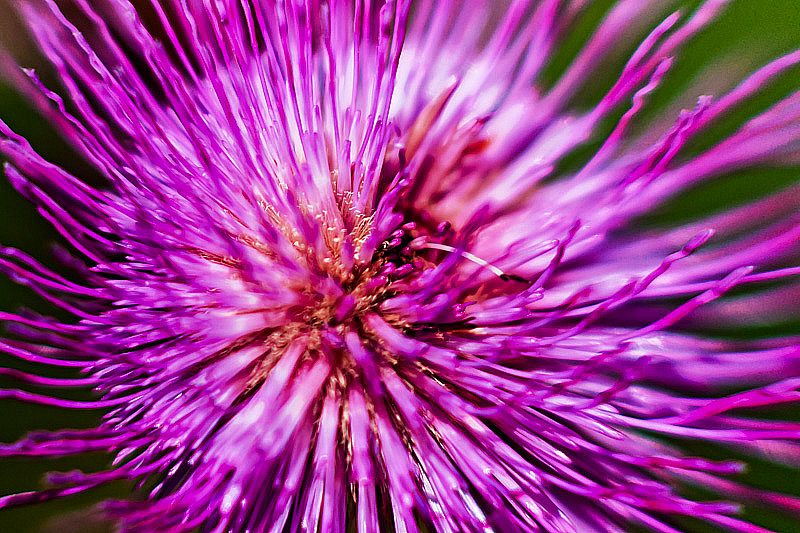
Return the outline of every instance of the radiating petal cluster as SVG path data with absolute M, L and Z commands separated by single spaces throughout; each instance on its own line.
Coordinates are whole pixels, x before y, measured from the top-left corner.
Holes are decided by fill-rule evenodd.
M 611 88 L 589 110 L 575 110 L 572 98 L 591 82 L 597 64 L 628 37 L 628 27 L 663 2 L 621 0 L 610 10 L 564 74 L 552 85 L 541 84 L 542 71 L 583 6 L 583 1 L 277 0 L 150 0 L 135 7 L 124 0 L 71 0 L 68 17 L 53 0 L 29 0 L 19 9 L 62 84 L 57 94 L 31 72 L 6 65 L 6 74 L 106 181 L 96 187 L 39 157 L 25 140 L 0 122 L 0 149 L 7 159 L 6 176 L 69 241 L 82 282 L 52 271 L 19 250 L 2 249 L 1 270 L 76 317 L 67 323 L 29 313 L 1 314 L 9 330 L 0 347 L 9 356 L 44 368 L 42 375 L 4 369 L 21 384 L 0 397 L 77 409 L 106 409 L 96 429 L 39 432 L 0 448 L 2 456 L 55 457 L 101 450 L 114 454 L 113 464 L 102 472 L 51 474 L 47 491 L 3 496 L 0 507 L 69 495 L 121 478 L 137 483 L 138 497 L 103 504 L 123 532 L 553 532 L 622 532 L 634 524 L 670 533 L 673 516 L 691 516 L 732 531 L 764 531 L 735 517 L 738 506 L 722 501 L 691 501 L 677 488 L 695 482 L 727 500 L 759 500 L 797 513 L 800 500 L 747 488 L 728 478 L 744 465 L 690 456 L 681 445 L 698 439 L 776 458 L 797 457 L 800 424 L 758 418 L 751 409 L 800 400 L 800 344 L 795 337 L 732 342 L 701 336 L 695 310 L 707 303 L 706 323 L 724 315 L 713 302 L 735 287 L 779 280 L 776 292 L 739 295 L 741 322 L 764 310 L 789 308 L 800 243 L 799 188 L 680 227 L 644 228 L 635 221 L 680 191 L 720 174 L 762 162 L 795 163 L 800 149 L 800 93 L 792 94 L 710 148 L 689 158 L 681 148 L 800 59 L 800 51 L 771 62 L 721 98 L 703 97 L 669 124 L 632 135 L 628 127 L 670 68 L 674 54 L 726 4 L 709 0 L 692 13 L 667 15 L 632 54 Z M 95 401 L 61 400 L 58 390 L 67 387 L 93 387 Z M 599 139 L 596 150 L 575 168 L 562 162 L 579 147 Z M 49 378 L 46 366 L 80 369 L 80 378 Z

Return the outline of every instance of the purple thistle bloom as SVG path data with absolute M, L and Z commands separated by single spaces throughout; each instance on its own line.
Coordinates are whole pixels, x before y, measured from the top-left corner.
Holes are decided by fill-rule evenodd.
M 800 51 L 778 58 L 720 98 L 702 97 L 670 125 L 635 136 L 628 127 L 671 66 L 672 57 L 726 2 L 707 0 L 692 14 L 671 14 L 637 47 L 611 89 L 587 112 L 572 109 L 570 99 L 591 81 L 595 67 L 651 2 L 619 0 L 565 73 L 547 90 L 540 82 L 542 69 L 584 2 L 576 0 L 515 1 L 500 11 L 494 1 L 287 2 L 224 0 L 151 1 L 147 24 L 125 0 L 73 0 L 74 17 L 65 17 L 52 0 L 20 4 L 21 12 L 64 85 L 66 100 L 6 60 L 6 74 L 106 181 L 96 188 L 45 161 L 1 121 L 0 142 L 8 178 L 62 234 L 80 260 L 81 284 L 50 270 L 19 250 L 2 249 L 0 269 L 76 317 L 68 323 L 28 313 L 1 313 L 10 331 L 0 346 L 8 356 L 39 365 L 80 369 L 81 377 L 65 379 L 4 368 L 21 386 L 0 396 L 71 409 L 106 409 L 98 428 L 37 433 L 0 448 L 2 456 L 55 457 L 103 450 L 116 456 L 105 472 L 51 474 L 49 490 L 0 497 L 0 508 L 69 495 L 115 480 L 135 480 L 142 498 L 103 504 L 125 532 L 497 532 L 623 532 L 634 524 L 670 533 L 672 516 L 692 516 L 733 531 L 765 531 L 738 518 L 734 503 L 686 499 L 678 488 L 695 483 L 726 499 L 763 502 L 797 513 L 800 500 L 735 483 L 742 464 L 690 456 L 682 444 L 696 439 L 785 460 L 799 456 L 800 423 L 764 419 L 737 410 L 800 400 L 800 345 L 796 337 L 741 341 L 713 339 L 692 332 L 727 312 L 714 301 L 736 286 L 792 277 L 800 247 L 799 188 L 711 217 L 669 228 L 643 229 L 635 220 L 691 185 L 761 161 L 796 163 L 800 141 L 800 93 L 793 94 L 692 158 L 682 152 L 684 145 L 798 61 Z M 775 291 L 740 295 L 738 321 L 793 304 L 788 280 Z M 599 136 L 608 117 L 619 117 L 589 159 L 574 171 L 556 168 L 565 156 Z M 93 401 L 64 400 L 58 389 L 92 386 L 99 396 Z

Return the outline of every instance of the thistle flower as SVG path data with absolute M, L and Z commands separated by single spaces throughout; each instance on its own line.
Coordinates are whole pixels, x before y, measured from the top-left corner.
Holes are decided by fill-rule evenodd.
M 730 500 L 759 500 L 797 512 L 798 499 L 748 488 L 730 479 L 743 465 L 690 456 L 686 441 L 712 442 L 781 459 L 797 457 L 800 424 L 764 419 L 737 410 L 798 401 L 798 338 L 733 341 L 701 336 L 697 308 L 707 303 L 706 322 L 724 313 L 714 302 L 735 286 L 787 278 L 775 293 L 748 293 L 736 302 L 755 311 L 787 307 L 800 233 L 796 189 L 735 210 L 675 227 L 643 229 L 635 220 L 685 188 L 738 168 L 766 161 L 795 162 L 800 138 L 800 93 L 795 93 L 696 156 L 684 155 L 685 144 L 800 59 L 798 51 L 763 67 L 722 98 L 703 97 L 656 136 L 629 134 L 629 125 L 671 66 L 672 57 L 726 2 L 709 0 L 691 14 L 670 14 L 637 47 L 608 92 L 587 112 L 570 107 L 571 98 L 590 82 L 596 62 L 618 44 L 649 2 L 619 0 L 556 84 L 545 89 L 540 73 L 584 2 L 560 0 L 497 2 L 288 2 L 225 0 L 158 1 L 147 5 L 147 24 L 125 0 L 75 1 L 69 18 L 50 0 L 20 4 L 20 11 L 61 79 L 67 100 L 45 87 L 32 72 L 6 67 L 7 74 L 106 182 L 95 187 L 40 158 L 24 140 L 0 122 L 0 148 L 9 161 L 5 175 L 69 241 L 82 282 L 50 270 L 20 250 L 2 250 L 2 270 L 76 318 L 66 322 L 29 313 L 2 313 L 10 331 L 1 345 L 6 355 L 44 368 L 41 374 L 5 369 L 21 386 L 1 397 L 74 409 L 105 409 L 98 428 L 37 433 L 0 448 L 3 456 L 54 457 L 104 450 L 116 458 L 105 472 L 51 474 L 52 489 L 2 497 L 0 507 L 71 495 L 114 480 L 134 480 L 142 496 L 103 504 L 125 532 L 437 531 L 550 532 L 626 531 L 633 524 L 668 533 L 674 516 L 692 516 L 733 531 L 763 531 L 736 517 L 734 503 L 686 499 L 679 486 L 692 482 Z M 592 156 L 572 171 L 559 163 L 579 146 L 602 139 Z M 92 387 L 98 398 L 83 402 L 58 397 L 65 387 Z M 79 369 L 80 378 L 52 378 L 46 366 Z

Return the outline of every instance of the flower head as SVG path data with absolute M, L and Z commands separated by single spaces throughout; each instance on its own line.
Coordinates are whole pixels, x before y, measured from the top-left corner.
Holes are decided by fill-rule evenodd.
M 800 133 L 800 93 L 790 96 L 699 156 L 682 156 L 684 144 L 800 59 L 797 52 L 770 63 L 722 98 L 703 97 L 656 136 L 629 134 L 629 125 L 670 67 L 673 54 L 726 3 L 708 0 L 691 15 L 671 14 L 639 45 L 608 92 L 587 112 L 570 108 L 571 97 L 590 81 L 595 64 L 620 41 L 648 2 L 622 0 L 614 6 L 567 71 L 547 90 L 539 81 L 542 69 L 583 2 L 558 0 L 493 2 L 163 0 L 149 3 L 147 24 L 126 0 L 74 1 L 72 19 L 50 0 L 21 3 L 21 11 L 64 86 L 66 102 L 28 71 L 6 70 L 19 87 L 106 181 L 95 188 L 40 158 L 20 136 L 0 122 L 0 148 L 9 161 L 5 174 L 61 233 L 85 265 L 81 284 L 48 269 L 19 250 L 4 249 L 1 269 L 76 317 L 69 322 L 21 313 L 2 316 L 15 330 L 0 346 L 9 356 L 38 364 L 81 369 L 82 377 L 67 380 L 6 369 L 22 386 L 2 396 L 74 409 L 107 409 L 97 428 L 39 433 L 0 448 L 2 455 L 48 457 L 102 450 L 116 455 L 105 472 L 53 474 L 47 491 L 5 496 L 0 507 L 73 494 L 119 478 L 137 482 L 142 498 L 104 504 L 126 532 L 434 531 L 553 532 L 623 531 L 632 523 L 668 532 L 671 515 L 689 515 L 735 531 L 758 530 L 735 517 L 735 504 L 687 500 L 676 487 L 693 482 L 734 500 L 757 499 L 797 511 L 800 503 L 787 496 L 751 490 L 726 478 L 743 465 L 689 456 L 680 445 L 686 439 L 717 442 L 755 453 L 768 448 L 778 457 L 796 454 L 800 425 L 745 416 L 735 409 L 797 401 L 799 341 L 787 338 L 741 342 L 712 339 L 688 331 L 699 324 L 693 311 L 739 285 L 791 277 L 800 233 L 794 192 L 678 227 L 642 229 L 634 220 L 687 187 L 735 168 L 770 160 L 795 161 Z M 573 171 L 557 166 L 567 154 L 600 135 L 610 115 L 616 122 L 590 157 Z M 92 386 L 99 398 L 83 402 L 57 398 L 59 387 Z M 776 306 L 758 293 L 744 297 L 744 305 Z

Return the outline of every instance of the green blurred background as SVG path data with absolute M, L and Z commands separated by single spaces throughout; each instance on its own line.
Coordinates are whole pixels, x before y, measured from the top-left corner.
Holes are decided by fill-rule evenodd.
M 721 94 L 757 67 L 778 56 L 800 46 L 800 0 L 733 0 L 729 8 L 681 51 L 676 64 L 637 125 L 640 129 L 653 119 L 693 106 L 699 94 Z M 685 194 L 660 210 L 648 223 L 681 220 L 739 204 L 799 181 L 800 168 L 766 168 L 739 172 Z M 124 496 L 129 488 L 121 484 L 103 487 L 80 496 L 32 506 L 0 511 L 0 533 L 58 533 L 107 531 L 100 520 L 87 508 L 103 498 Z M 21 248 L 49 266 L 60 269 L 50 252 L 52 244 L 64 242 L 28 203 L 15 193 L 5 180 L 0 180 L 0 244 Z M 43 156 L 92 181 L 93 171 L 72 152 L 22 98 L 0 81 L 0 116 L 16 131 L 24 135 Z M 0 399 L 0 442 L 13 442 L 30 430 L 91 427 L 99 421 L 100 411 L 75 412 Z M 74 469 L 99 470 L 110 460 L 100 453 L 84 457 L 46 461 L 14 459 L 0 459 L 0 495 L 43 488 L 43 474 L 49 470 L 65 471 Z M 0 45 L 12 52 L 22 66 L 35 68 L 50 87 L 57 87 L 51 71 L 38 55 L 10 7 L 11 0 L 0 0 Z M 737 124 L 793 90 L 800 89 L 800 71 L 796 68 L 703 137 L 697 147 L 707 144 L 731 131 Z M 545 74 L 545 82 L 554 80 L 580 48 L 613 1 L 601 0 L 587 9 L 572 35 L 568 37 Z M 756 460 L 742 480 L 749 485 L 800 495 L 800 470 Z M 613 53 L 585 92 L 575 95 L 575 106 L 586 107 L 597 101 L 647 28 L 631 28 L 627 48 Z M 45 313 L 58 312 L 29 291 L 0 277 L 0 310 L 11 311 L 23 306 Z M 745 517 L 763 526 L 787 533 L 800 532 L 798 521 L 767 509 L 748 508 Z M 797 318 L 744 334 L 800 332 Z M 691 452 L 721 459 L 736 455 L 727 449 L 695 446 Z M 678 529 L 689 531 L 716 531 L 704 525 L 688 520 L 674 523 Z M 693 9 L 699 1 L 683 1 L 664 4 Z M 12 359 L 0 355 L 0 366 L 17 365 Z M 779 415 L 800 419 L 796 411 L 782 411 Z M 0 388 L 14 387 L 13 383 L 0 377 Z M 72 398 L 88 397 L 86 392 L 77 391 Z M 686 491 L 707 498 L 700 490 Z

